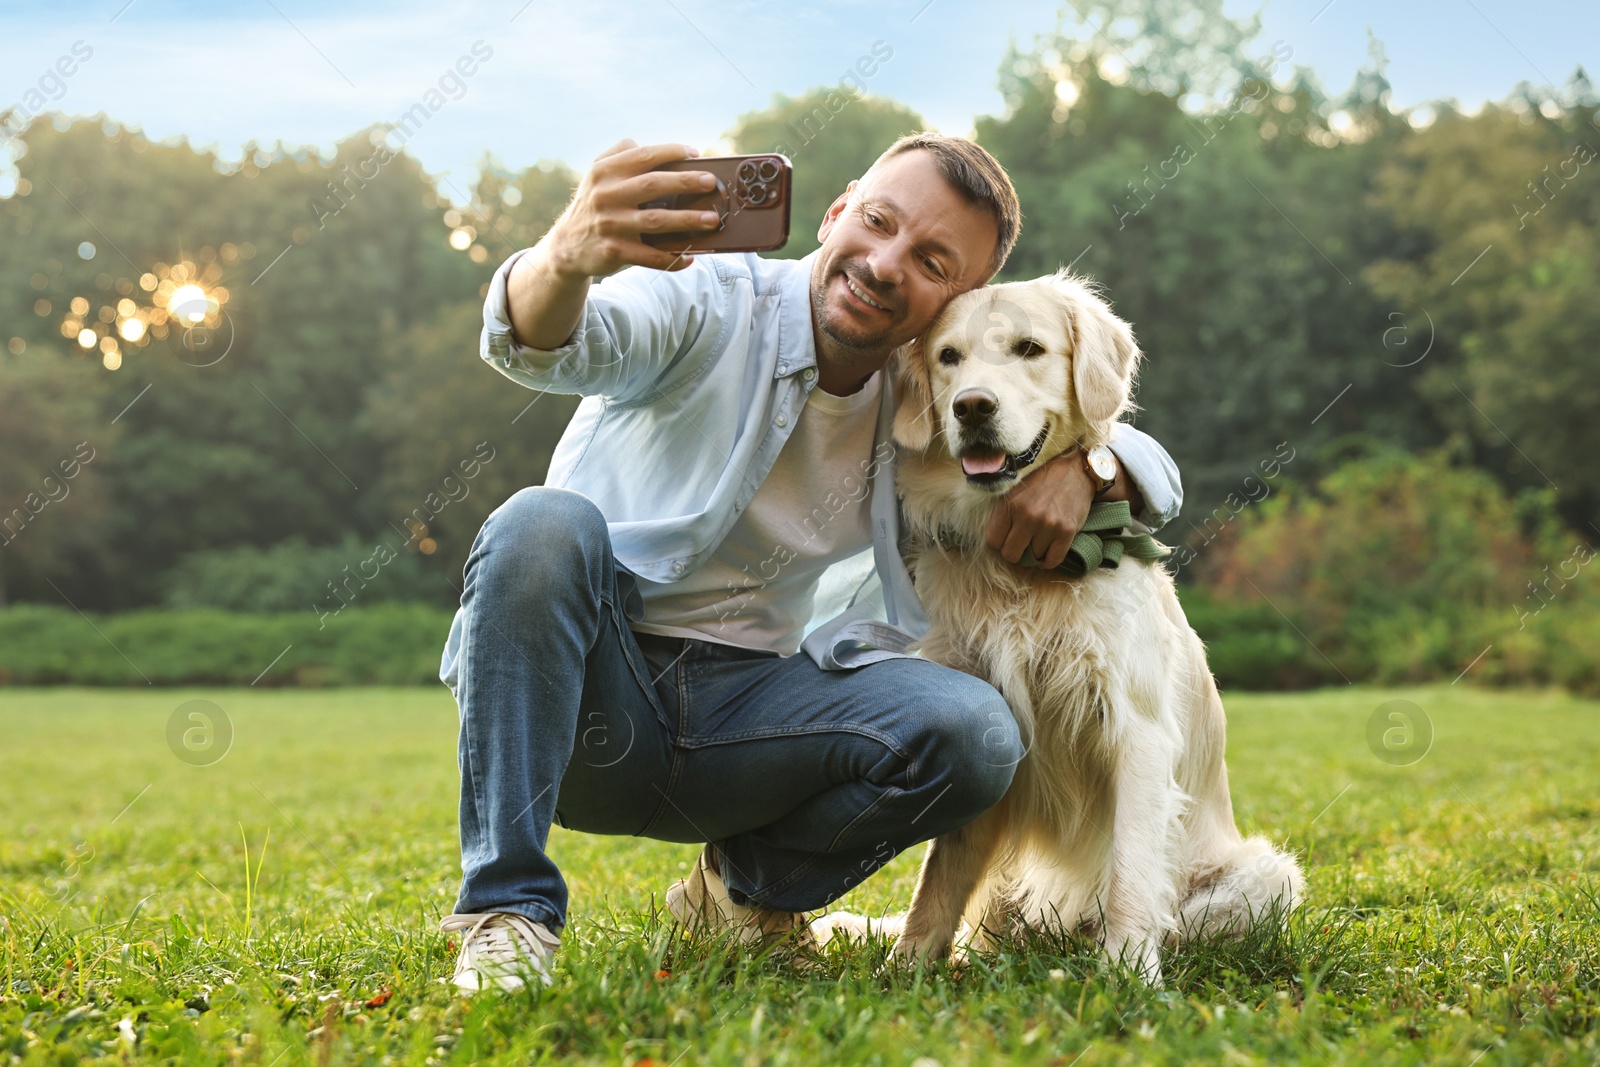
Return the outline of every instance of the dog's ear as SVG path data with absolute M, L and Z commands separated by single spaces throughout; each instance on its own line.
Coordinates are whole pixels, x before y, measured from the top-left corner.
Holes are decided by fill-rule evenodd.
M 896 408 L 893 424 L 893 438 L 903 446 L 914 451 L 925 451 L 932 440 L 934 425 L 931 388 L 925 352 L 926 347 L 920 337 L 901 346 L 891 356 L 889 364 Z
M 1113 314 L 1107 304 L 1083 281 L 1061 272 L 1054 277 L 1062 296 L 1067 330 L 1072 339 L 1073 385 L 1080 411 L 1090 424 L 1106 424 L 1115 420 L 1129 405 L 1134 376 L 1141 355 L 1129 324 Z

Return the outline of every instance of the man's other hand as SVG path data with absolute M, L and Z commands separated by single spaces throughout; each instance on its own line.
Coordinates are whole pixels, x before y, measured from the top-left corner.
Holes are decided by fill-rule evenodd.
M 985 534 L 985 542 L 1008 562 L 1018 564 L 1029 547 L 1045 569 L 1054 569 L 1064 562 L 1073 540 L 1085 522 L 1095 497 L 1094 484 L 1085 466 L 1082 451 L 1076 448 L 1057 455 L 1026 475 L 1021 482 L 996 501 Z M 1138 515 L 1144 504 L 1119 462 L 1116 482 L 1102 499 L 1107 500 L 1128 500 Z

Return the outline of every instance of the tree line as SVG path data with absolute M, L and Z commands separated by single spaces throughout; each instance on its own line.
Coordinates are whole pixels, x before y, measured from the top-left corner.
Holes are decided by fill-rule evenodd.
M 453 602 L 472 539 L 487 513 L 518 488 L 541 482 L 574 400 L 522 390 L 476 358 L 482 298 L 495 265 L 538 239 L 568 201 L 578 175 L 561 161 L 509 172 L 489 159 L 463 207 L 376 125 L 341 141 L 333 157 L 251 145 L 237 166 L 182 145 L 156 144 L 110 120 L 43 115 L 18 135 L 20 184 L 0 209 L 0 597 L 108 611 L 163 604 L 329 612 L 357 599 Z M 1262 463 L 1284 464 L 1284 480 L 1308 485 L 1374 448 L 1449 457 L 1514 502 L 1533 492 L 1563 527 L 1590 539 L 1600 493 L 1600 326 L 1598 102 L 1580 71 L 1561 89 L 1524 86 L 1471 114 L 1439 102 L 1425 121 L 1393 112 L 1380 53 L 1345 95 L 1329 97 L 1283 42 L 1252 47 L 1253 29 L 1211 12 L 1198 28 L 1180 26 L 1171 4 L 1147 0 L 1132 31 L 1094 36 L 1064 30 L 1008 52 L 998 74 L 1005 111 L 976 119 L 976 136 L 1011 173 L 1026 214 L 1020 240 L 999 281 L 1035 277 L 1067 264 L 1098 280 L 1147 353 L 1136 421 L 1168 447 L 1186 476 L 1186 513 L 1163 536 L 1172 543 L 1239 545 L 1260 496 Z M 840 83 L 731 119 L 725 140 L 738 152 L 790 147 L 795 167 L 794 235 L 781 256 L 809 253 L 823 208 L 897 135 L 924 127 L 911 108 Z M 1237 568 L 1217 554 L 1220 589 Z

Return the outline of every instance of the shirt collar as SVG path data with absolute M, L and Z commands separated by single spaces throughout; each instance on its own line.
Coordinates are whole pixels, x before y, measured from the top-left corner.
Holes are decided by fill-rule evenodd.
M 780 306 L 780 349 L 774 371 L 774 378 L 802 372 L 808 368 L 815 370 L 816 364 L 812 309 L 810 302 L 810 278 L 820 248 L 794 263 L 793 268 L 782 273 L 778 287 Z

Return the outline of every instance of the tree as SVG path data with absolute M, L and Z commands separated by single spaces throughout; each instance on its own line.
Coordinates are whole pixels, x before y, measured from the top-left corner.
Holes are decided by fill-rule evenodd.
M 1593 295 L 1600 287 L 1600 127 L 1594 106 L 1533 95 L 1525 92 L 1472 118 L 1443 107 L 1435 122 L 1386 161 L 1379 178 L 1380 206 L 1394 217 L 1409 240 L 1368 272 L 1373 286 L 1400 304 L 1427 309 L 1438 329 L 1436 353 L 1421 370 L 1438 419 L 1472 436 L 1480 459 L 1512 486 L 1551 485 L 1559 489 L 1565 517 L 1581 529 L 1588 529 L 1600 504 L 1600 470 L 1591 460 L 1600 446 L 1600 320 Z
M 382 508 L 369 492 L 381 476 L 382 454 L 352 416 L 385 362 L 385 330 L 402 331 L 452 300 L 470 299 L 491 268 L 448 245 L 444 202 L 413 159 L 388 150 L 376 129 L 342 141 L 333 160 L 256 151 L 232 170 L 186 146 L 152 145 L 141 136 L 95 120 L 57 127 L 37 121 L 24 133 L 18 195 L 0 203 L 0 223 L 17 236 L 0 243 L 0 278 L 22 341 L 41 359 L 85 361 L 84 350 L 62 333 L 84 330 L 107 362 L 97 367 L 102 425 L 119 418 L 120 442 L 96 461 L 111 508 L 92 566 L 47 574 L 79 603 L 107 609 L 160 600 L 162 575 L 187 552 L 244 544 L 266 546 L 297 534 L 313 544 L 335 543 L 352 530 L 367 533 L 382 522 Z M 204 285 L 216 304 L 201 326 L 188 328 L 162 304 L 179 282 Z M 135 305 L 149 328 L 136 342 L 112 336 Z
M 1410 448 L 1438 441 L 1442 434 L 1419 411 L 1415 380 L 1384 345 L 1394 308 L 1361 283 L 1360 267 L 1396 245 L 1393 226 L 1366 202 L 1378 162 L 1410 131 L 1385 105 L 1387 85 L 1376 70 L 1347 99 L 1327 100 L 1303 72 L 1287 90 L 1271 81 L 1291 56 L 1264 49 L 1223 105 L 1187 111 L 1175 93 L 1183 78 L 1182 57 L 1215 52 L 1211 39 L 1237 40 L 1200 22 L 1193 41 L 1162 41 L 1159 30 L 1135 24 L 1126 36 L 1153 39 L 1148 59 L 1164 72 L 1153 80 L 1109 62 L 1121 46 L 1059 37 L 1010 54 L 1001 72 L 1007 111 L 977 121 L 978 138 L 1008 168 L 1023 205 L 1026 223 L 1001 280 L 1036 277 L 1068 264 L 1100 281 L 1119 314 L 1131 321 L 1147 359 L 1138 390 L 1139 424 L 1166 445 L 1185 476 L 1186 514 L 1168 538 L 1184 539 L 1285 441 L 1310 465 L 1322 444 L 1357 429 Z M 1238 73 L 1238 64 L 1212 58 L 1207 78 Z M 1336 109 L 1350 118 L 1346 135 L 1336 136 L 1329 125 Z M 1136 6 L 1170 14 L 1173 4 Z
M 118 430 L 99 416 L 102 379 L 87 359 L 61 359 L 37 345 L 14 354 L 0 350 L 0 608 L 12 595 L 23 599 L 76 600 L 77 589 L 53 590 L 46 578 L 93 562 L 103 547 L 101 537 L 107 509 L 102 471 Z
M 1262 29 L 1259 12 L 1242 22 L 1225 14 L 1221 0 L 1073 0 L 1067 6 L 1075 16 L 1074 26 L 1067 28 L 1064 16 L 1056 36 L 1056 45 L 1066 46 L 1065 57 L 1076 61 L 1093 55 L 1132 75 L 1146 90 L 1176 99 L 1193 92 L 1218 105 L 1225 104 L 1240 80 L 1255 75 L 1245 51 Z
M 414 325 L 387 345 L 388 360 L 378 381 L 366 395 L 362 425 L 384 451 L 383 472 L 375 488 L 385 517 L 381 537 L 424 559 L 432 572 L 445 575 L 458 594 L 461 575 L 474 537 L 489 513 L 513 493 L 544 481 L 554 448 L 577 405 L 578 397 L 529 390 L 506 378 L 477 356 L 483 309 L 478 301 L 463 301 L 441 311 L 434 320 Z

